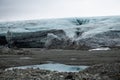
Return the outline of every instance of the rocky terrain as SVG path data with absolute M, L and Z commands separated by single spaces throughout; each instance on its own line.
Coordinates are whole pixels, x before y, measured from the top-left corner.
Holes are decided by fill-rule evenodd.
M 92 66 L 89 68 L 83 71 L 79 72 L 59 72 L 55 71 L 41 70 L 39 68 L 37 69 L 31 69 L 33 68 L 25 69 L 18 69 L 8 70 L 2 71 L 1 69 L 0 74 L 0 79 L 3 80 L 120 80 L 120 65 L 119 63 L 116 63 L 112 64 L 100 64 Z
M 24 49 L 26 48 L 20 49 L 19 48 L 13 49 L 7 48 L 3 48 L 1 49 L 0 50 L 0 80 L 120 80 L 120 59 L 119 50 L 100 51 L 91 51 L 71 50 L 67 50 L 51 49 L 45 50 L 47 49 L 34 48 L 30 48 Z M 15 67 L 31 65 L 34 65 L 48 63 L 50 62 L 53 62 L 65 64 L 72 65 L 82 65 L 91 66 L 80 72 L 60 72 L 56 71 L 42 70 L 39 68 L 18 69 L 9 70 L 6 68 Z

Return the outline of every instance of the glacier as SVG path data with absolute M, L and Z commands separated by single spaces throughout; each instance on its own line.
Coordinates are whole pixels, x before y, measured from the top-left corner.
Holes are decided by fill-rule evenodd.
M 32 20 L 19 21 L 9 22 L 0 22 L 0 41 L 3 41 L 2 39 L 6 39 L 7 43 L 5 44 L 8 44 L 12 46 L 23 47 L 40 47 L 53 48 L 72 49 L 90 49 L 103 47 L 116 48 L 120 48 L 120 16 L 107 16 L 105 17 L 79 17 L 69 18 L 51 19 Z M 9 38 L 11 38 L 11 40 L 6 37 L 8 32 L 10 32 Z M 21 45 L 22 42 L 25 45 Z M 2 37 L 5 36 L 5 38 Z M 49 42 L 49 46 L 48 44 Z M 0 43 L 1 44 L 2 42 Z

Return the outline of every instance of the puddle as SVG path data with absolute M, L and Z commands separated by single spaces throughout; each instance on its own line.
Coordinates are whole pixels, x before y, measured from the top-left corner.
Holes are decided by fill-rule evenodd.
M 27 66 L 15 67 L 9 68 L 6 70 L 19 69 L 24 69 L 31 68 L 36 69 L 37 68 L 41 69 L 54 71 L 63 72 L 78 72 L 83 70 L 87 68 L 89 66 L 78 66 L 68 65 L 56 63 L 49 63 L 47 64 L 35 65 Z

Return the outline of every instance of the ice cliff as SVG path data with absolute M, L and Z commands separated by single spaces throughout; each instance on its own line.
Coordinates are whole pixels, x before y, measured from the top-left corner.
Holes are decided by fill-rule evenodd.
M 19 21 L 9 22 L 0 22 L 0 45 L 6 45 L 6 44 L 10 47 L 34 47 L 49 48 L 53 48 L 72 49 L 84 49 L 104 47 L 116 48 L 120 48 L 120 16 L 110 16 L 106 17 L 86 17 L 82 18 L 78 17 L 74 18 L 70 18 L 52 19 L 34 20 Z

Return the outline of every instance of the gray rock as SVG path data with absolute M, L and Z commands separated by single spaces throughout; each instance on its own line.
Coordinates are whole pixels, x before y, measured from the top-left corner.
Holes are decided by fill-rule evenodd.
M 114 63 L 108 64 L 102 63 L 104 64 L 98 64 L 90 67 L 83 71 L 91 74 L 95 74 L 93 75 L 98 74 L 100 74 L 98 75 L 103 77 L 101 78 L 106 78 L 102 80 L 108 80 L 112 79 L 113 80 L 120 80 L 120 63 Z M 109 78 L 110 78 L 110 79 L 109 79 Z
M 4 70 L 0 71 L 0 79 L 3 80 L 11 80 L 9 79 L 14 80 L 120 80 L 119 72 L 120 70 L 120 64 L 116 63 L 112 63 L 114 64 L 100 64 L 92 66 L 81 72 L 64 72 L 50 71 L 46 70 L 34 69 L 30 68 L 26 69 L 18 69 L 8 70 Z

